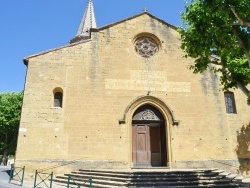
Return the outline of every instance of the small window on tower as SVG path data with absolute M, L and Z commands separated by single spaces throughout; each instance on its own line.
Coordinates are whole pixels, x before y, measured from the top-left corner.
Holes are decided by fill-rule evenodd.
M 58 92 L 54 93 L 54 107 L 62 107 L 63 95 L 61 92 Z
M 236 113 L 236 108 L 234 96 L 234 93 L 230 92 L 225 92 L 224 95 L 226 108 L 226 112 L 230 114 L 236 114 L 237 112 Z

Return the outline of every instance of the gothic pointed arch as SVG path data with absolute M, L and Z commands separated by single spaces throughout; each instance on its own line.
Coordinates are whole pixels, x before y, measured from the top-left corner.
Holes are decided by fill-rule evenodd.
M 132 116 L 136 110 L 140 107 L 144 105 L 150 105 L 154 107 L 160 111 L 165 119 L 167 121 L 172 125 L 179 125 L 179 122 L 175 117 L 173 110 L 162 100 L 153 96 L 145 95 L 147 96 L 141 96 L 132 101 L 126 108 L 124 112 L 123 116 L 124 117 L 119 120 L 119 124 L 123 124 L 127 122 L 131 121 Z

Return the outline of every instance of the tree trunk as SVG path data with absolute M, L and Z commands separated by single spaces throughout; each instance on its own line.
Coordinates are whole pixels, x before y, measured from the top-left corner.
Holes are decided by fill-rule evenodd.
M 7 166 L 8 160 L 8 152 L 6 151 L 4 151 L 2 159 L 2 162 L 4 166 Z
M 243 92 L 248 98 L 250 95 L 250 91 L 246 86 L 239 82 L 237 83 L 239 88 L 243 91 Z M 249 98 L 248 99 L 248 103 L 250 103 Z

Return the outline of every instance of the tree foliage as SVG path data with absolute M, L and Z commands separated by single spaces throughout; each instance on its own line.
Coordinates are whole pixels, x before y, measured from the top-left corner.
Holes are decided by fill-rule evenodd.
M 15 153 L 19 125 L 21 113 L 22 100 L 23 94 L 22 92 L 2 92 L 4 93 L 0 93 L 0 151 L 7 151 L 11 153 Z
M 246 86 L 250 83 L 250 30 L 250 0 L 191 0 L 191 3 L 187 4 L 184 12 L 182 15 L 184 25 L 179 30 L 182 42 L 181 48 L 185 51 L 187 56 L 195 58 L 195 63 L 189 68 L 193 69 L 194 73 L 200 73 L 209 68 L 213 71 L 221 73 L 221 81 L 224 90 L 228 90 L 230 88 L 237 88 L 239 85 Z

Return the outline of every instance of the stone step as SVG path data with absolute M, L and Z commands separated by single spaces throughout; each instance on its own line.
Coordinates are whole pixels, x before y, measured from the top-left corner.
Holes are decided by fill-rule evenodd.
M 92 180 L 94 184 L 99 184 L 117 186 L 149 186 L 147 185 L 153 186 L 160 185 L 158 186 L 180 185 L 204 185 L 213 184 L 211 185 L 218 184 L 223 184 L 230 183 L 231 181 L 227 179 L 219 180 L 201 180 L 203 179 L 197 180 L 190 180 L 190 179 L 178 181 L 179 180 L 149 180 L 147 181 L 143 180 L 135 182 L 136 181 L 128 181 L 130 180 L 124 181 L 105 180 L 103 179 L 94 179 Z M 81 179 L 75 178 L 70 182 L 78 182 L 78 184 L 85 182 L 88 182 L 88 179 Z M 67 178 L 63 178 L 57 177 L 58 183 L 59 181 L 62 182 L 67 183 Z
M 137 186 L 130 186 L 127 188 L 206 188 L 204 187 L 209 188 L 207 187 L 216 188 L 249 188 L 249 185 L 242 186 L 237 184 L 223 184 L 215 185 L 209 184 L 211 185 L 193 185 L 177 186 L 145 186 L 141 187 Z
M 93 187 L 99 188 L 126 187 L 137 187 L 145 188 L 160 187 L 171 187 L 175 188 L 186 187 L 222 187 L 226 188 L 235 187 L 240 187 L 245 188 L 245 185 L 239 183 L 239 178 L 234 182 L 232 181 L 236 176 L 218 169 L 194 170 L 160 170 L 156 171 L 152 170 L 134 170 L 130 171 L 114 170 L 90 170 L 92 169 L 85 170 L 81 170 L 83 169 L 70 173 L 71 177 L 75 182 L 83 187 L 89 187 L 89 183 L 86 183 L 90 176 L 92 179 Z M 56 177 L 54 181 L 63 184 L 67 184 L 69 174 L 65 174 Z M 71 181 L 72 188 L 74 186 L 73 181 Z
M 195 182 L 189 183 L 191 182 L 186 182 L 176 183 L 178 182 L 172 183 L 156 183 L 158 184 L 151 183 L 131 185 L 125 184 L 114 185 L 113 182 L 104 182 L 101 181 L 97 182 L 93 182 L 92 187 L 101 188 L 116 188 L 120 187 L 139 188 L 151 188 L 155 187 L 160 188 L 158 187 L 179 188 L 189 188 L 208 187 L 212 187 L 217 188 L 215 187 L 230 188 L 234 188 L 239 187 L 235 184 L 230 184 L 226 183 L 216 184 L 209 182 Z M 79 184 L 82 187 L 89 187 L 89 184 L 85 184 L 79 181 L 75 181 L 78 185 L 71 184 L 70 187 L 78 187 Z M 62 181 L 61 184 L 66 186 L 67 181 Z
M 74 176 L 99 176 L 106 177 L 119 178 L 123 178 L 128 179 L 126 178 L 141 179 L 139 178 L 151 179 L 164 177 L 165 178 L 198 178 L 202 177 L 211 178 L 215 177 L 222 178 L 226 177 L 225 175 L 213 174 L 207 174 L 201 175 L 197 174 L 197 175 L 190 174 L 186 175 L 174 174 L 160 174 L 154 175 L 156 174 L 139 175 L 135 175 L 131 174 L 127 175 L 119 174 L 112 174 L 104 173 L 106 174 L 100 173 L 80 173 L 72 172 L 71 175 Z M 67 175 L 69 174 L 64 174 Z
M 87 174 L 91 176 L 92 175 L 112 176 L 115 177 L 122 177 L 127 178 L 132 176 L 135 177 L 140 177 L 142 176 L 150 178 L 150 177 L 154 178 L 160 176 L 177 177 L 175 176 L 182 177 L 212 177 L 217 176 L 220 174 L 217 172 L 208 171 L 206 172 L 192 172 L 180 171 L 172 172 L 174 171 L 168 172 L 132 172 L 134 173 L 128 172 L 119 172 L 121 171 L 114 172 L 106 171 L 102 171 L 78 170 L 80 171 L 75 171 L 71 173 L 74 174 Z
M 186 175 L 187 174 L 199 174 L 216 173 L 220 173 L 225 171 L 220 171 L 212 169 L 202 170 L 198 169 L 194 170 L 159 170 L 156 171 L 152 170 L 149 171 L 145 170 L 127 171 L 115 170 L 102 170 L 84 169 L 79 169 L 79 170 L 75 172 L 82 172 L 87 173 L 85 172 L 94 173 L 101 173 L 106 174 L 104 173 L 115 174 L 130 174 L 137 175 L 154 174 L 182 174 Z
M 219 180 L 223 178 L 222 176 L 216 176 L 212 177 L 212 176 L 207 177 L 203 176 L 200 177 L 194 176 L 195 177 L 185 176 L 177 177 L 179 176 L 172 177 L 164 176 L 166 175 L 161 176 L 143 177 L 145 176 L 136 177 L 132 176 L 118 177 L 114 176 L 116 177 L 105 175 L 106 176 L 100 175 L 91 175 L 91 176 L 88 174 L 77 174 L 71 173 L 73 174 L 70 174 L 72 178 L 76 179 L 80 179 L 85 180 L 89 179 L 89 177 L 92 177 L 94 179 L 111 180 L 116 181 L 130 181 L 134 182 L 141 181 L 180 181 L 184 180 L 185 181 L 190 180 L 188 181 L 206 180 Z M 64 174 L 66 175 L 57 176 L 57 178 L 62 178 L 67 179 L 69 174 Z
M 71 178 L 75 180 L 75 179 L 85 181 L 89 179 L 91 177 L 93 179 L 105 180 L 118 181 L 122 181 L 126 182 L 126 181 L 131 179 L 125 178 L 112 177 L 106 176 L 99 176 L 95 175 L 97 176 L 81 175 L 77 175 L 71 174 Z M 61 179 L 68 179 L 68 174 L 61 176 L 56 176 L 56 178 Z
M 163 186 L 174 186 L 191 185 L 214 185 L 225 184 L 229 184 L 231 183 L 230 180 L 200 180 L 196 181 L 168 181 L 164 182 L 160 181 L 152 182 L 137 182 L 135 183 L 131 182 L 126 185 L 130 186 L 158 186 L 156 185 Z
M 109 188 L 114 187 L 122 187 L 126 186 L 126 183 L 110 181 L 108 181 L 96 180 L 92 182 L 92 187 L 105 187 Z M 82 187 L 89 187 L 89 182 L 84 181 L 80 181 L 76 180 L 74 181 L 70 181 L 70 186 L 71 184 L 70 188 L 72 186 L 76 186 L 76 188 L 79 184 Z M 67 185 L 68 181 L 67 179 L 56 179 L 58 178 L 54 179 L 54 182 L 59 183 L 63 185 Z

